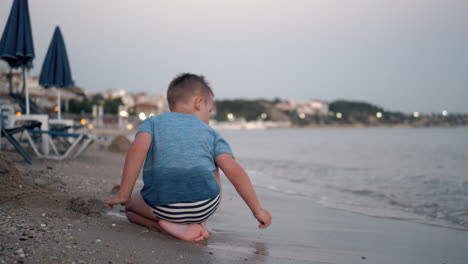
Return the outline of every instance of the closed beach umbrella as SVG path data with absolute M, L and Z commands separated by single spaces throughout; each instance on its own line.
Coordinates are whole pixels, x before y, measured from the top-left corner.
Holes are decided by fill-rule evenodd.
M 35 57 L 31 26 L 29 14 L 28 1 L 26 0 L 14 0 L 7 22 L 0 41 L 0 58 L 6 61 L 11 68 L 22 68 L 26 95 L 26 114 L 29 114 L 29 90 L 27 84 L 27 71 L 33 67 L 32 61 L 33 61 Z
M 58 97 L 57 95 L 58 105 L 58 119 L 61 119 L 61 113 L 60 88 L 65 88 L 73 86 L 73 82 L 69 63 L 65 45 L 60 28 L 57 26 L 55 30 L 44 61 L 41 71 L 39 79 L 39 84 L 46 88 L 56 87 L 58 91 Z

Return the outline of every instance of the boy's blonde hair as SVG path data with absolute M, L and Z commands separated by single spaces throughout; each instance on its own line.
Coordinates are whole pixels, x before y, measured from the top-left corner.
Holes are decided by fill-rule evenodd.
M 197 75 L 189 73 L 181 73 L 174 78 L 169 85 L 167 91 L 167 98 L 170 110 L 173 111 L 175 107 L 178 102 L 186 103 L 192 96 L 204 96 L 207 100 L 210 96 L 214 98 L 214 94 L 208 82 L 203 75 Z

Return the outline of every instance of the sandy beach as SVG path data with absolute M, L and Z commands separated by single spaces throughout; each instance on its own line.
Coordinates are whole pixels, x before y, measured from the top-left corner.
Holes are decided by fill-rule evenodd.
M 206 225 L 216 231 L 208 240 L 199 242 L 184 242 L 127 222 L 120 207 L 108 213 L 104 208 L 104 202 L 120 180 L 125 154 L 112 152 L 98 145 L 94 145 L 77 159 L 59 162 L 35 159 L 32 166 L 25 163 L 14 152 L 2 152 L 0 158 L 0 263 L 204 263 L 448 263 L 468 263 L 468 232 L 464 231 L 403 221 L 371 217 L 323 207 L 306 197 L 287 195 L 260 188 L 256 190 L 264 205 L 274 216 L 272 227 L 261 231 L 247 207 L 223 176 L 223 198 L 222 205 Z M 141 180 L 136 186 L 141 188 Z
M 0 0 L 0 264 L 171 264 L 175 263 L 338 264 L 468 264 L 468 49 L 468 0 L 437 0 L 261 1 L 118 1 Z M 141 192 L 144 177 L 134 178 L 145 155 L 145 191 L 141 199 L 154 206 L 157 217 L 179 223 L 194 223 L 206 220 L 207 233 L 198 226 L 183 227 L 164 221 L 150 223 L 140 198 L 128 201 L 130 184 L 136 183 L 133 192 Z M 218 167 L 225 170 L 236 187 L 220 171 L 221 187 L 211 178 Z M 155 231 L 128 221 L 121 202 L 127 202 L 130 220 L 167 232 Z M 133 146 L 124 177 L 120 187 L 126 153 Z M 108 211 L 105 202 L 117 205 Z

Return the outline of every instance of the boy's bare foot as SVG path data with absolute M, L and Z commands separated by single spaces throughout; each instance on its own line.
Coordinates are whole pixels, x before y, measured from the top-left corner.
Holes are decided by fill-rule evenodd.
M 205 239 L 209 237 L 208 231 L 203 228 L 200 224 L 179 224 L 160 219 L 158 223 L 167 233 L 182 240 L 191 241 L 199 241 Z

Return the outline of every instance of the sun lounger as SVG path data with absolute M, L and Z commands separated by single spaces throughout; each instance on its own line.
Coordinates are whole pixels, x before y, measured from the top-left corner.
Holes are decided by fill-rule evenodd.
M 17 124 L 20 123 L 35 121 L 40 121 L 41 125 L 40 129 L 46 131 L 51 130 L 49 124 L 50 119 L 49 119 L 48 115 L 40 115 L 36 114 L 26 115 L 22 115 L 18 116 L 11 113 L 11 110 L 10 113 L 7 117 L 6 124 L 7 122 L 7 127 L 12 128 L 18 126 Z M 49 154 L 50 145 L 48 141 L 49 140 L 49 136 L 45 134 L 44 134 L 41 140 L 42 143 L 41 148 L 41 152 L 47 155 Z
M 38 157 L 51 159 L 62 160 L 68 158 L 75 158 L 79 156 L 86 148 L 92 144 L 95 140 L 94 136 L 85 134 L 74 133 L 70 133 L 59 131 L 47 131 L 36 129 L 30 129 L 25 132 L 26 137 L 28 140 L 34 152 Z M 44 154 L 39 151 L 36 145 L 36 141 L 32 138 L 41 139 L 41 135 L 46 135 L 50 138 L 48 140 L 54 154 Z
M 5 137 L 8 141 L 15 149 L 24 159 L 27 163 L 31 164 L 32 162 L 32 158 L 19 143 L 15 138 L 13 135 L 18 133 L 25 132 L 29 130 L 37 128 L 41 126 L 41 122 L 31 122 L 30 124 L 17 127 L 8 129 L 5 126 L 4 120 L 2 118 L 1 121 L 1 130 L 0 137 Z
M 33 122 L 37 126 L 28 126 L 23 129 L 19 128 L 26 137 L 26 139 L 34 152 L 38 157 L 51 159 L 62 160 L 68 158 L 76 158 L 90 145 L 96 140 L 95 136 L 85 134 L 71 133 L 64 130 L 75 129 L 72 120 L 50 120 L 47 115 L 32 115 L 16 116 L 11 114 L 11 109 L 4 112 L 10 112 L 8 116 L 8 127 L 13 129 L 19 122 L 32 124 Z M 19 150 L 20 146 L 18 142 L 14 143 L 15 138 L 9 136 L 9 140 L 17 148 L 19 152 L 25 153 L 25 160 L 29 156 L 27 152 Z M 53 126 L 60 126 L 59 130 L 49 129 Z M 52 151 L 49 150 L 51 147 Z

